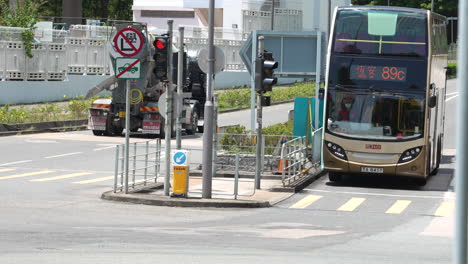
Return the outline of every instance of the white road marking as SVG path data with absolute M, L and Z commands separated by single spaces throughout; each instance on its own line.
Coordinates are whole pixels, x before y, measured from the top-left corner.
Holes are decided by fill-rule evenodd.
M 51 156 L 45 157 L 43 158 L 47 159 L 61 157 L 73 155 L 82 154 L 82 152 L 75 152 L 74 153 L 70 153 L 58 155 Z
M 4 166 L 9 165 L 21 163 L 31 162 L 33 160 L 22 160 L 24 161 L 20 161 L 12 162 L 8 163 L 0 164 L 0 166 Z
M 446 99 L 446 103 L 447 102 L 459 96 L 457 95 L 454 96 Z
M 458 95 L 458 92 L 455 92 L 451 93 L 447 93 L 446 96 L 457 95 Z
M 340 192 L 323 190 L 307 189 L 302 189 L 304 190 L 314 192 L 334 193 L 344 194 L 363 195 L 376 196 L 395 197 L 400 197 L 415 198 L 434 199 L 441 199 L 445 197 L 443 196 L 427 196 L 407 195 L 395 195 L 391 194 L 375 193 L 352 192 Z
M 109 147 L 105 147 L 101 148 L 93 149 L 93 151 L 98 151 L 110 149 L 115 148 L 115 146 L 111 146 Z

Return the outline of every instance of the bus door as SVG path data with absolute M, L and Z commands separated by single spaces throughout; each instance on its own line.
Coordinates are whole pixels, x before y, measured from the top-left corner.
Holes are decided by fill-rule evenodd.
M 429 87 L 428 105 L 429 105 L 428 109 L 429 113 L 429 145 L 428 145 L 430 149 L 427 150 L 431 151 L 428 153 L 429 157 L 430 164 L 428 166 L 430 170 L 429 173 L 435 168 L 436 164 L 437 154 L 436 156 L 437 150 L 438 130 L 437 125 L 438 127 L 438 107 L 439 107 L 437 103 L 431 107 L 430 105 L 431 101 L 431 97 L 436 96 L 434 97 L 439 98 L 438 90 L 435 84 L 431 83 Z

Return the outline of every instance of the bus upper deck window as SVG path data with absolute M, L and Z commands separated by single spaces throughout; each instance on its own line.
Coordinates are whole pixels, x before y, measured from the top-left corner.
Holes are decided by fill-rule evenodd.
M 370 35 L 387 36 L 394 36 L 396 32 L 396 29 L 398 14 L 387 12 L 381 12 L 376 11 L 368 13 L 368 32 Z

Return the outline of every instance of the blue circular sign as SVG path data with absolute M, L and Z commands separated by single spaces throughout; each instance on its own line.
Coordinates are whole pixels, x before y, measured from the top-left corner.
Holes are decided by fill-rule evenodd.
M 186 162 L 187 158 L 186 154 L 183 152 L 177 152 L 174 154 L 173 161 L 174 163 L 178 165 L 184 164 Z

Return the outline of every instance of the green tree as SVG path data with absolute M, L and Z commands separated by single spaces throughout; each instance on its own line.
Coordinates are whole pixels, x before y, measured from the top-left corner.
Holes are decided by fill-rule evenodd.
M 131 0 L 110 0 L 109 7 L 109 16 L 107 16 L 111 19 L 120 20 L 132 20 L 133 13 L 132 12 L 132 7 L 133 1 Z
M 40 10 L 41 6 L 45 4 L 45 0 L 24 0 L 16 2 L 16 8 L 10 7 L 8 0 L 0 0 L 0 19 L 2 26 L 28 28 L 22 31 L 21 34 L 24 45 L 25 54 L 29 57 L 33 57 L 32 50 L 32 46 L 34 38 L 34 32 L 33 34 L 34 27 L 37 22 L 40 15 Z
M 396 6 L 417 8 L 431 10 L 431 0 L 352 0 L 352 5 L 377 5 L 386 6 L 389 4 L 392 6 Z M 458 0 L 433 0 L 434 4 L 434 12 L 441 14 L 445 16 L 457 16 L 458 10 Z

